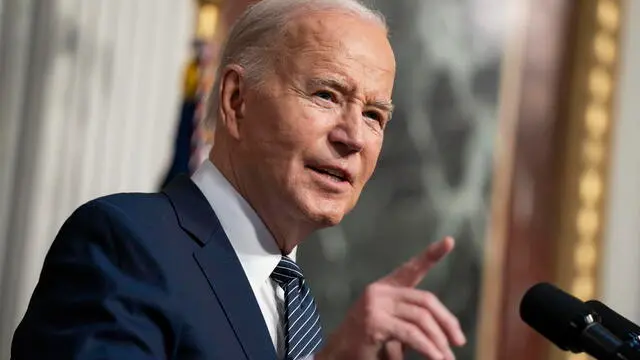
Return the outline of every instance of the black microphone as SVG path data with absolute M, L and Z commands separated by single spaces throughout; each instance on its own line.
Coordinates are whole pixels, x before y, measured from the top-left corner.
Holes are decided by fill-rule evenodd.
M 601 302 L 596 300 L 590 300 L 585 303 L 591 311 L 595 312 L 601 319 L 600 323 L 617 337 L 621 339 L 625 343 L 627 352 L 632 352 L 640 354 L 640 327 Z
M 635 360 L 640 358 L 627 356 L 618 351 L 625 345 L 622 341 L 600 324 L 598 315 L 579 299 L 548 283 L 539 283 L 530 288 L 525 294 L 520 305 L 520 315 L 523 321 L 563 350 L 578 353 L 584 352 L 600 360 Z

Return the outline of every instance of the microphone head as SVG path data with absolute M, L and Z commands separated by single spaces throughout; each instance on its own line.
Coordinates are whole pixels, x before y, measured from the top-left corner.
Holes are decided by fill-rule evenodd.
M 539 283 L 530 288 L 525 294 L 520 304 L 520 315 L 523 321 L 564 351 L 569 350 L 577 353 L 583 351 L 580 341 L 581 333 L 588 325 L 593 316 L 589 308 L 579 299 L 548 283 Z
M 623 340 L 628 340 L 637 339 L 640 335 L 640 327 L 616 312 L 601 302 L 596 300 L 590 300 L 585 303 L 591 311 L 595 312 L 599 316 L 601 324 L 616 336 Z

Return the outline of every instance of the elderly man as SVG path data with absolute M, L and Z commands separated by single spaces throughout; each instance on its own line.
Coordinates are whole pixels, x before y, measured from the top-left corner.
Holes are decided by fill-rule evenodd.
M 395 62 L 383 17 L 352 0 L 265 0 L 246 11 L 230 33 L 211 98 L 217 129 L 211 156 L 191 178 L 179 177 L 160 194 L 120 194 L 97 199 L 79 208 L 62 227 L 47 256 L 40 279 L 27 312 L 14 337 L 12 352 L 13 359 L 224 359 L 402 359 L 404 349 L 410 347 L 430 359 L 453 359 L 450 347 L 466 342 L 455 317 L 431 294 L 413 288 L 429 270 L 454 247 L 450 237 L 436 243 L 386 277 L 370 285 L 337 330 L 324 342 L 315 302 L 295 259 L 296 248 L 312 231 L 337 224 L 352 209 L 375 167 L 392 110 L 391 96 L 395 72 Z

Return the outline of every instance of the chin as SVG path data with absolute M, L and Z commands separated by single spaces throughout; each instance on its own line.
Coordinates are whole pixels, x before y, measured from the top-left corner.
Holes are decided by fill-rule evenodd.
M 322 228 L 331 227 L 338 225 L 341 222 L 344 217 L 344 213 L 338 213 L 340 214 L 332 213 L 324 213 L 318 215 L 315 222 L 316 223 Z
M 339 201 L 326 199 L 319 199 L 307 199 L 300 205 L 302 212 L 307 219 L 319 228 L 324 228 L 338 225 L 351 208 L 351 206 L 346 205 L 343 201 Z

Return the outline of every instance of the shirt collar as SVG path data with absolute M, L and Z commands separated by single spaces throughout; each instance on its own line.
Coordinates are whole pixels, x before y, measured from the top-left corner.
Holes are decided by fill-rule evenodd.
M 221 224 L 245 272 L 245 273 L 255 294 L 269 277 L 281 259 L 281 253 L 272 235 L 258 215 L 245 199 L 240 195 L 224 176 L 209 160 L 205 160 L 192 177 L 193 181 L 203 194 L 213 209 Z M 288 256 L 295 261 L 296 255 L 296 247 Z

